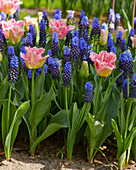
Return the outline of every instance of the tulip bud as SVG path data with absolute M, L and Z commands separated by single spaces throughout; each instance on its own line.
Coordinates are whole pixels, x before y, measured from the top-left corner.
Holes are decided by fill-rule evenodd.
M 2 60 L 2 53 L 0 51 L 0 63 Z
M 88 63 L 87 61 L 83 61 L 81 67 L 80 71 L 79 72 L 80 77 L 85 78 L 87 78 L 89 76 Z
M 102 47 L 103 46 L 107 44 L 108 37 L 108 33 L 107 30 L 103 29 L 101 29 L 101 31 L 99 43 Z
M 42 12 L 38 12 L 38 22 L 40 23 L 43 16 L 43 13 Z

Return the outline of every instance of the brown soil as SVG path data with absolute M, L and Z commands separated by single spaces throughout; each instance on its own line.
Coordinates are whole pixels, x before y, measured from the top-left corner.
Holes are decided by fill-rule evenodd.
M 71 162 L 67 160 L 66 155 L 66 149 L 63 150 L 64 143 L 64 139 L 60 133 L 56 133 L 56 134 L 52 136 L 47 139 L 41 144 L 40 148 L 36 150 L 35 156 L 33 157 L 28 155 L 29 149 L 28 142 L 24 142 L 24 138 L 17 139 L 17 143 L 16 141 L 11 157 L 11 161 L 6 161 L 4 155 L 0 154 L 0 169 L 9 170 L 30 170 L 28 169 L 35 170 L 110 170 L 110 167 L 108 163 L 105 158 L 105 156 L 110 163 L 110 164 L 113 169 L 114 170 L 118 169 L 118 164 L 116 158 L 116 148 L 112 142 L 112 144 L 107 141 L 104 144 L 100 149 L 102 153 L 98 152 L 92 164 L 88 163 L 86 156 L 86 146 L 80 145 L 76 146 L 73 153 L 73 157 Z M 130 163 L 127 168 L 132 170 L 136 170 L 136 164 L 133 160 L 133 158 L 132 157 Z M 62 154 L 56 154 L 62 149 Z M 4 152 L 2 151 L 4 150 L 0 149 L 0 153 Z

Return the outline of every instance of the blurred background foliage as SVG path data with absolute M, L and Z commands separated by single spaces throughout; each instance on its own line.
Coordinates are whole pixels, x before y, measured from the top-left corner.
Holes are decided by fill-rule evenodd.
M 83 9 L 86 13 L 86 15 L 90 18 L 95 17 L 93 16 L 100 18 L 102 15 L 103 14 L 108 17 L 109 12 L 109 8 L 112 8 L 112 1 L 114 0 L 28 0 L 23 0 L 23 3 L 22 8 L 28 8 L 41 7 L 45 7 L 47 11 L 50 10 L 58 8 L 61 9 L 63 15 L 65 15 L 68 9 L 76 10 L 80 10 Z M 124 9 L 124 10 L 127 15 L 129 20 L 131 21 L 132 16 L 132 12 L 133 4 L 134 0 L 116 0 L 115 3 L 115 13 L 120 13 L 121 16 L 123 16 L 122 9 Z M 26 15 L 23 13 L 21 13 L 21 15 Z

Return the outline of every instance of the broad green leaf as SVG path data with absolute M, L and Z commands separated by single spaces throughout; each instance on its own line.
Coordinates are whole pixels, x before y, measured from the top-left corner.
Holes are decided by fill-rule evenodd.
M 34 151 L 39 143 L 45 139 L 50 136 L 57 131 L 62 128 L 64 128 L 64 126 L 60 124 L 56 123 L 52 123 L 48 125 L 48 126 L 42 134 L 42 135 L 37 138 L 34 142 L 31 148 L 30 149 L 29 153 L 30 151 L 30 153 Z
M 51 88 L 49 92 L 42 95 L 42 97 L 35 103 L 33 107 L 29 118 L 31 127 L 32 127 L 32 129 L 36 128 L 40 121 L 45 117 L 46 113 L 48 113 L 48 110 L 50 106 L 48 104 L 53 100 L 55 100 L 55 94 L 52 88 Z
M 42 73 L 36 78 L 34 86 L 35 90 L 35 99 L 37 102 L 38 98 L 39 100 L 42 95 L 44 90 L 44 88 L 45 74 L 43 70 Z
M 130 117 L 128 130 L 131 131 L 131 130 L 134 125 L 134 123 L 136 119 L 136 106 L 135 106 L 132 111 L 132 113 Z
M 125 165 L 126 157 L 126 151 L 122 153 L 119 157 L 118 164 L 119 170 L 122 170 Z
M 112 119 L 111 122 L 113 128 L 117 141 L 118 151 L 118 155 L 117 156 L 119 157 L 123 150 L 123 140 L 118 128 L 118 127 L 114 119 Z
M 2 130 L 2 138 L 3 144 L 4 146 L 5 142 L 7 136 L 9 132 L 9 129 L 8 124 L 10 126 L 13 119 L 14 113 L 15 115 L 16 107 L 12 104 L 10 102 L 10 115 L 9 120 L 7 119 L 8 107 L 8 101 L 7 101 L 3 104 L 2 115 L 2 123 L 1 121 L 2 128 L 1 126 Z
M 18 128 L 17 126 L 19 126 L 19 120 L 27 111 L 30 106 L 30 101 L 27 101 L 22 104 L 20 106 L 16 111 L 12 122 L 10 126 L 10 128 L 7 136 L 5 142 L 5 147 L 4 145 L 6 159 L 10 159 L 9 158 L 11 154 L 12 147 L 17 134 L 17 130 Z M 15 127 L 16 125 L 16 128 L 13 127 Z M 17 122 L 17 125 L 16 124 Z

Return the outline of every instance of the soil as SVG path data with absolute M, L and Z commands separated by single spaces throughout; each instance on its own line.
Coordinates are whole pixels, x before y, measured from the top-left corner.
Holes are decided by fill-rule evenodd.
M 0 170 L 30 170 L 28 169 L 35 170 L 111 170 L 110 165 L 114 170 L 118 169 L 118 164 L 116 158 L 116 153 L 117 149 L 114 143 L 107 141 L 106 141 L 100 149 L 101 152 L 98 152 L 95 158 L 93 163 L 91 165 L 87 160 L 86 145 L 81 145 L 75 146 L 73 154 L 72 161 L 68 161 L 66 157 L 66 148 L 64 148 L 64 143 L 63 134 L 59 132 L 58 132 L 44 141 L 41 145 L 36 151 L 34 156 L 30 156 L 28 152 L 29 152 L 29 148 L 28 141 L 25 141 L 24 138 L 19 138 L 15 143 L 11 157 L 10 161 L 5 160 L 4 154 L 2 149 L 0 149 Z M 133 157 L 131 157 L 131 160 L 128 167 L 124 170 L 132 169 L 130 170 L 136 170 L 136 164 L 134 160 L 133 162 Z M 62 152 L 59 154 L 60 149 Z M 110 162 L 108 165 L 108 161 Z

